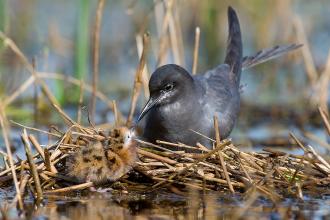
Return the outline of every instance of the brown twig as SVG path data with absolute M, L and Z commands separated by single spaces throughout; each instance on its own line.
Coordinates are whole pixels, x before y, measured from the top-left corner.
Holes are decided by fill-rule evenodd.
M 50 91 L 45 82 L 40 79 L 36 73 L 35 69 L 33 67 L 28 61 L 28 60 L 22 52 L 17 46 L 14 41 L 13 41 L 9 38 L 2 32 L 0 30 L 0 37 L 4 42 L 5 45 L 9 46 L 14 53 L 18 56 L 23 63 L 27 69 L 35 79 L 38 84 L 40 85 L 43 92 L 50 102 L 54 104 L 59 105 L 59 104 L 54 96 Z
M 56 137 L 61 137 L 61 135 L 60 135 L 46 131 L 39 129 L 28 126 L 26 126 L 12 120 L 10 120 L 11 123 L 15 125 L 26 129 L 35 131 L 49 135 Z
M 44 152 L 42 148 L 38 142 L 34 135 L 30 134 L 28 137 L 32 144 L 36 149 L 39 154 L 43 159 L 44 161 L 45 159 L 45 157 Z
M 52 168 L 50 160 L 50 154 L 48 149 L 46 147 L 44 150 L 45 160 L 44 160 L 45 162 L 46 170 L 51 171 L 52 171 L 51 166 Z
M 22 141 L 25 147 L 26 155 L 27 156 L 30 169 L 30 171 L 34 180 L 35 188 L 37 193 L 37 197 L 40 201 L 43 197 L 43 195 L 40 182 L 39 176 L 31 153 L 31 148 L 29 143 L 28 138 L 26 131 L 26 129 L 24 129 L 23 133 L 21 136 Z
M 82 109 L 83 105 L 84 91 L 84 82 L 82 79 L 80 83 L 80 88 L 79 101 L 77 113 L 77 123 L 80 124 L 81 124 Z M 93 91 L 93 96 L 96 96 L 96 91 Z
M 118 108 L 115 100 L 112 101 L 113 107 L 114 119 L 114 123 L 115 127 L 119 127 L 120 125 L 120 119 L 118 115 Z
M 225 164 L 224 159 L 221 151 L 222 150 L 218 151 L 218 155 L 220 160 L 220 163 L 228 185 L 229 190 L 230 188 L 231 193 L 235 193 L 235 192 L 230 179 L 226 166 L 226 162 Z M 220 144 L 220 135 L 219 128 L 218 119 L 215 115 L 214 117 L 214 125 L 216 141 L 216 148 L 219 148 Z
M 318 109 L 321 116 L 324 124 L 326 128 L 326 130 L 329 136 L 330 134 L 330 126 L 329 117 L 325 111 L 320 107 Z
M 306 148 L 295 135 L 291 132 L 290 131 L 290 135 L 298 145 L 300 147 L 305 151 L 303 152 L 307 152 L 307 149 Z
M 5 120 L 4 110 L 0 106 L 0 122 L 2 130 L 2 132 L 6 148 L 11 171 L 13 178 L 16 191 L 17 198 L 18 200 L 18 204 L 20 209 L 23 210 L 23 204 L 20 190 L 15 169 L 14 163 L 10 146 L 9 141 L 8 135 L 4 120 Z
M 168 29 L 171 13 L 172 8 L 173 4 L 173 0 L 169 0 L 169 1 L 163 3 L 166 5 L 166 10 L 161 27 L 160 34 L 158 54 L 157 58 L 157 62 L 156 66 L 158 66 L 164 63 L 166 53 L 168 49 L 168 36 L 166 33 Z M 156 6 L 155 9 L 157 9 Z
M 144 95 L 145 99 L 149 98 L 150 94 L 149 95 L 149 90 L 148 86 L 149 76 L 147 66 L 145 65 L 143 69 L 142 78 L 142 83 L 144 91 Z M 143 38 L 139 35 L 136 36 L 137 48 L 139 59 L 141 58 L 143 50 Z
M 102 19 L 103 10 L 104 6 L 105 0 L 99 0 L 98 3 L 95 19 L 94 29 L 93 38 L 94 43 L 93 46 L 93 88 L 91 100 L 91 110 L 90 112 L 91 116 L 91 120 L 94 125 L 95 122 L 95 114 L 96 100 L 96 96 L 97 86 L 99 78 L 99 58 L 100 38 L 100 30 Z
M 170 176 L 167 180 L 171 180 L 177 176 L 181 175 L 182 174 L 197 164 L 203 161 L 207 158 L 209 157 L 220 150 L 225 146 L 231 143 L 228 140 L 220 144 L 216 148 L 205 154 L 200 158 L 195 161 L 195 162 L 188 166 L 184 169 L 181 171 L 174 174 Z M 151 186 L 154 188 L 155 188 L 165 183 L 167 181 L 163 181 Z
M 142 80 L 141 78 L 144 66 L 146 65 L 146 58 L 149 45 L 149 35 L 147 32 L 143 37 L 143 51 L 140 60 L 139 65 L 136 72 L 135 77 L 131 103 L 128 117 L 126 122 L 126 126 L 129 128 L 132 122 L 134 113 L 137 101 L 140 91 Z
M 193 60 L 193 64 L 192 73 L 194 76 L 197 72 L 198 58 L 199 45 L 200 37 L 200 28 L 198 27 L 196 27 L 195 32 L 195 40 L 194 47 Z
M 298 42 L 299 42 L 305 45 L 302 48 L 302 52 L 304 60 L 305 68 L 306 69 L 308 78 L 312 87 L 314 87 L 316 83 L 318 76 L 315 65 L 314 60 L 313 60 L 310 48 L 306 35 L 301 19 L 297 14 L 294 18 L 294 24 L 297 34 Z
M 144 156 L 152 158 L 162 162 L 167 163 L 171 165 L 174 165 L 178 163 L 174 160 L 168 159 L 170 158 L 163 157 L 148 151 L 146 151 L 142 149 L 138 149 L 138 153 Z
M 82 190 L 93 186 L 94 184 L 91 182 L 86 182 L 86 183 L 75 185 L 63 188 L 47 191 L 45 191 L 46 194 L 51 193 L 60 193 L 69 192 L 77 190 Z

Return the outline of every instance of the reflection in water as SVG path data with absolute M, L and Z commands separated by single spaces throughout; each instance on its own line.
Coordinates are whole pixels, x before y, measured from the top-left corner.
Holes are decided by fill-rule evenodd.
M 305 195 L 304 202 L 293 198 L 287 199 L 275 204 L 261 196 L 249 205 L 249 199 L 241 195 L 222 194 L 218 193 L 204 194 L 193 191 L 186 197 L 163 191 L 145 194 L 114 194 L 110 193 L 102 194 L 93 192 L 86 195 L 73 197 L 63 196 L 52 196 L 42 205 L 37 208 L 32 202 L 26 203 L 26 219 L 77 219 L 96 220 L 107 219 L 220 219 L 231 219 L 240 217 L 246 219 L 309 219 L 314 218 L 319 219 L 330 218 L 330 191 L 317 198 L 314 194 L 312 198 Z

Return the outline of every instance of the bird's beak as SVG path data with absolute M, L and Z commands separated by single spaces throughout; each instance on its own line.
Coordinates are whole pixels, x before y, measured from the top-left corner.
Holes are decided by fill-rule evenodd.
M 160 98 L 156 98 L 150 97 L 148 101 L 140 114 L 138 118 L 138 123 L 145 115 L 145 114 L 159 102 Z

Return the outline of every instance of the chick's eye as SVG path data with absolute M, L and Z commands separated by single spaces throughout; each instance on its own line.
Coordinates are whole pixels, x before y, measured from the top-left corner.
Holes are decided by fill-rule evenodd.
M 172 84 L 169 84 L 165 85 L 164 89 L 165 91 L 169 91 L 173 89 L 174 85 Z

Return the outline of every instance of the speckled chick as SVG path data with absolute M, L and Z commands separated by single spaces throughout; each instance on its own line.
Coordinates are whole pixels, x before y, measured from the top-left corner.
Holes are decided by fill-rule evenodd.
M 130 171 L 138 159 L 137 154 L 137 142 L 133 140 L 133 132 L 126 128 L 119 128 L 112 132 L 109 144 L 103 144 L 99 141 L 91 142 L 86 146 L 83 146 L 77 151 L 69 157 L 66 164 L 67 168 L 67 174 L 72 177 L 76 178 L 79 182 L 91 181 L 97 184 L 101 184 L 110 181 L 115 181 Z

